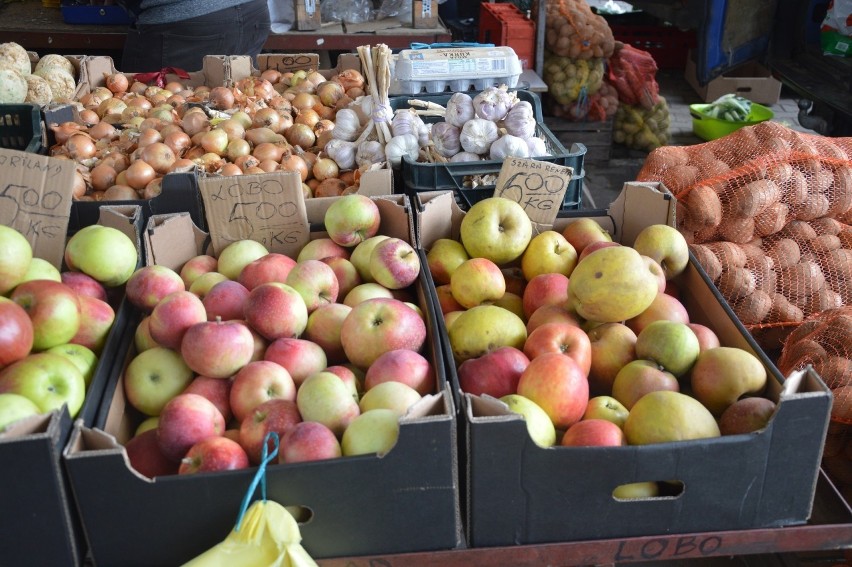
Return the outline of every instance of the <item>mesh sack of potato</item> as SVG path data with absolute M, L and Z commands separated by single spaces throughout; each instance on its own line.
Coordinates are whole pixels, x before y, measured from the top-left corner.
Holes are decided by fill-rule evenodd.
M 637 177 L 642 181 L 660 181 L 678 198 L 678 227 L 693 245 L 693 252 L 745 325 L 764 348 L 778 348 L 786 335 L 810 314 L 841 305 L 849 305 L 852 298 L 852 234 L 848 225 L 852 200 L 852 138 L 830 138 L 799 133 L 774 122 L 766 122 L 733 133 L 715 141 L 688 147 L 665 146 L 651 153 Z
M 602 86 L 605 72 L 604 59 L 584 60 L 577 60 L 548 53 L 545 58 L 543 72 L 543 80 L 548 86 L 548 94 L 553 100 L 562 105 L 570 105 L 582 97 L 589 97 L 595 95 Z
M 657 104 L 659 96 L 659 85 L 656 80 L 657 65 L 651 53 L 617 41 L 614 54 L 608 61 L 608 79 L 617 91 L 619 100 L 624 104 L 638 106 L 650 110 Z
M 823 467 L 846 495 L 852 494 L 852 305 L 828 310 L 809 317 L 787 337 L 777 364 L 780 371 L 786 375 L 795 370 L 799 370 L 811 365 L 831 390 L 834 397 L 829 428 L 827 433 L 823 456 Z
M 604 17 L 593 12 L 586 0 L 547 0 L 546 17 L 545 46 L 556 55 L 577 59 L 606 59 L 612 55 L 615 43 L 611 28 Z
M 670 115 L 666 99 L 660 95 L 657 102 L 650 110 L 640 106 L 630 105 L 620 102 L 616 110 L 613 128 L 613 141 L 633 149 L 650 152 L 667 144 L 669 137 Z
M 575 101 L 566 105 L 560 103 L 549 97 L 547 107 L 551 115 L 573 121 L 579 122 L 584 121 L 603 122 L 614 116 L 620 101 L 614 87 L 604 80 L 597 92 L 589 96 L 582 95 Z

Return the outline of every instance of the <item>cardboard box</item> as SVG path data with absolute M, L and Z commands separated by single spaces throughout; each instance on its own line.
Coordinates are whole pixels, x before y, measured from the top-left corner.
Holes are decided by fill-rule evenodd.
M 463 437 L 466 528 L 470 547 L 481 547 L 776 527 L 806 523 L 811 513 L 821 454 L 829 418 L 832 394 L 813 371 L 783 378 L 740 323 L 694 258 L 677 282 L 692 321 L 707 325 L 716 331 L 723 345 L 744 348 L 759 357 L 769 373 L 767 395 L 777 403 L 776 413 L 766 428 L 758 433 L 684 442 L 611 448 L 539 447 L 531 441 L 522 418 L 495 399 L 461 393 L 448 343 L 444 344 L 448 375 L 461 402 L 460 432 Z M 629 183 L 608 210 L 579 212 L 555 221 L 557 231 L 580 215 L 595 217 L 619 242 L 631 244 L 640 230 L 651 223 L 674 223 L 675 199 L 655 183 Z M 464 213 L 456 208 L 452 194 L 420 194 L 418 237 L 425 250 L 438 238 L 455 236 Z M 610 495 L 616 486 L 632 482 L 672 480 L 683 482 L 683 491 L 650 499 L 619 501 Z
M 0 563 L 12 565 L 82 565 L 87 548 L 68 482 L 61 465 L 61 452 L 71 432 L 72 418 L 64 405 L 61 410 L 19 421 L 0 435 L 0 485 L 7 487 L 0 502 Z M 36 255 L 62 270 L 62 253 L 67 235 L 79 229 L 60 214 L 71 200 L 70 176 L 64 173 L 64 160 L 0 149 L 0 179 L 4 180 L 0 201 L 0 218 L 3 224 L 15 227 L 28 236 Z M 129 309 L 121 294 L 115 294 L 110 302 L 116 312 L 113 327 L 101 352 L 82 407 L 76 417 L 82 423 L 93 423 L 109 378 L 114 375 L 119 346 L 126 328 Z M 131 206 L 117 209 L 102 207 L 98 223 L 121 230 L 138 243 L 138 209 Z
M 318 30 L 321 26 L 320 0 L 294 0 L 295 8 L 295 14 L 296 18 L 295 25 L 295 30 Z
M 417 301 L 426 315 L 429 339 L 424 354 L 434 363 L 438 378 L 437 393 L 427 397 L 401 420 L 398 444 L 385 456 L 346 457 L 330 461 L 268 466 L 266 477 L 267 498 L 285 505 L 300 508 L 302 546 L 315 558 L 456 548 L 462 541 L 456 456 L 455 412 L 445 376 L 424 278 L 416 284 Z M 122 443 L 127 441 L 142 417 L 126 404 L 121 380 L 113 380 L 94 428 L 77 423 L 63 455 L 95 564 L 104 565 L 179 565 L 221 541 L 234 526 L 242 499 L 256 473 L 256 467 L 239 471 L 147 479 L 130 469 Z M 151 217 L 146 235 L 149 261 L 177 267 L 190 256 L 207 250 L 207 236 L 191 224 L 186 214 Z M 411 241 L 413 228 L 406 197 L 398 195 L 374 197 L 382 215 L 381 233 Z M 306 200 L 305 207 L 313 239 L 323 235 L 322 217 L 334 198 Z
M 412 27 L 415 29 L 432 28 L 436 28 L 440 27 L 440 20 L 438 10 L 438 4 L 437 0 L 412 0 Z
M 700 85 L 697 78 L 696 65 L 694 57 L 694 52 L 690 51 L 685 68 L 685 78 L 704 102 L 711 102 L 728 93 L 734 93 L 760 104 L 773 105 L 779 101 L 782 83 L 773 77 L 771 70 L 755 61 L 749 62 L 728 71 L 704 85 Z

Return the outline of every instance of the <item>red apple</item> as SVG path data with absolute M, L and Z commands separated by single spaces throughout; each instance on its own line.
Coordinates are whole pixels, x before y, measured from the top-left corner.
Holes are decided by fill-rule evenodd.
M 524 354 L 531 360 L 548 353 L 561 353 L 574 359 L 587 377 L 591 366 L 591 345 L 588 335 L 580 328 L 568 323 L 548 323 L 536 328 L 528 337 L 524 345 Z
M 304 338 L 318 344 L 326 354 L 329 363 L 334 364 L 345 362 L 346 357 L 341 343 L 340 334 L 343 322 L 351 311 L 352 308 L 341 303 L 331 303 L 319 307 L 310 314 L 304 334 Z
M 404 349 L 419 351 L 426 339 L 426 328 L 423 320 L 418 313 L 397 299 L 376 298 L 364 301 L 355 306 L 344 321 L 341 331 L 342 344 L 348 359 L 359 368 L 366 369 L 381 355 L 391 350 Z
M 415 282 L 419 274 L 421 267 L 418 254 L 408 242 L 398 238 L 387 238 L 376 245 L 372 250 L 369 262 L 369 268 L 374 281 L 390 289 L 403 289 Z
M 7 298 L 0 296 L 0 370 L 12 363 L 25 357 L 30 353 L 33 342 L 33 328 L 32 323 L 26 311 L 15 302 Z
M 430 393 L 434 393 L 437 389 L 435 372 L 428 360 L 417 352 L 406 349 L 399 349 L 382 353 L 366 370 L 364 387 L 368 391 L 377 384 L 389 381 L 396 381 L 404 383 L 412 388 L 422 396 Z
M 621 368 L 636 358 L 635 347 L 637 336 L 630 328 L 621 323 L 607 323 L 589 330 L 588 335 L 591 346 L 591 363 L 589 375 L 590 391 L 595 395 L 609 395 L 612 390 L 612 384 Z
M 171 460 L 181 460 L 193 444 L 210 437 L 221 436 L 225 429 L 225 422 L 223 416 L 212 402 L 200 395 L 191 393 L 177 395 L 166 404 L 159 416 L 157 431 L 157 442 L 164 455 Z
M 579 327 L 581 326 L 581 321 L 575 314 L 562 305 L 546 304 L 535 310 L 529 317 L 526 325 L 528 334 L 533 332 L 535 329 L 544 324 L 557 322 L 569 324 Z
M 216 272 L 218 263 L 217 259 L 208 255 L 198 255 L 185 262 L 178 273 L 184 282 L 186 289 L 189 289 L 196 279 L 205 273 L 212 272 Z
M 612 241 L 610 234 L 606 231 L 594 220 L 590 218 L 585 217 L 574 220 L 563 229 L 562 234 L 569 243 L 574 247 L 578 254 L 582 253 L 583 249 L 593 242 L 600 241 Z
M 658 293 L 664 293 L 666 289 L 668 280 L 662 267 L 652 258 L 647 256 L 643 256 L 649 271 L 656 276 L 658 283 Z
M 499 348 L 480 357 L 466 360 L 459 365 L 457 371 L 461 390 L 472 395 L 482 395 L 486 394 L 497 398 L 516 393 L 518 382 L 522 373 L 528 366 L 530 361 L 523 352 L 516 348 L 508 346 Z
M 731 404 L 721 415 L 719 419 L 719 428 L 722 435 L 744 434 L 758 431 L 766 427 L 774 414 L 777 406 L 773 401 L 763 397 L 745 397 Z
M 94 297 L 103 301 L 107 301 L 107 293 L 105 287 L 99 282 L 90 276 L 81 272 L 64 271 L 60 273 L 61 281 L 79 295 L 87 295 Z
M 99 299 L 84 295 L 78 295 L 78 300 L 80 304 L 80 325 L 77 332 L 69 342 L 84 346 L 98 354 L 102 351 L 115 320 L 115 312 L 109 304 Z
M 689 315 L 685 307 L 679 300 L 672 296 L 664 293 L 658 293 L 649 306 L 641 313 L 635 317 L 626 321 L 626 325 L 632 329 L 637 335 L 652 322 L 663 320 L 684 323 L 689 323 Z
M 665 371 L 654 362 L 646 360 L 634 360 L 623 367 L 617 374 L 612 386 L 612 396 L 629 410 L 633 407 L 636 402 L 645 395 L 651 392 L 664 390 L 680 392 L 679 382 L 676 377 L 670 373 Z
M 296 264 L 295 260 L 286 255 L 277 253 L 268 253 L 245 266 L 240 273 L 237 281 L 250 291 L 262 284 L 275 282 L 280 283 L 284 283 L 292 269 Z
M 174 292 L 185 291 L 186 287 L 183 280 L 177 272 L 163 265 L 149 265 L 136 269 L 125 285 L 125 294 L 130 303 L 146 313 L 150 313 L 160 300 Z
M 10 298 L 27 312 L 33 327 L 33 351 L 39 351 L 70 342 L 79 329 L 81 318 L 80 302 L 76 293 L 64 284 L 50 280 L 32 280 L 17 285 L 12 292 Z
M 233 416 L 230 404 L 230 393 L 233 381 L 229 379 L 214 378 L 207 376 L 198 376 L 193 379 L 182 393 L 191 393 L 200 395 L 206 398 L 214 404 L 223 416 L 226 423 L 230 422 Z
M 563 446 L 620 446 L 625 444 L 624 437 L 622 430 L 619 426 L 605 419 L 588 419 L 579 421 L 568 428 L 563 435 L 560 444 Z
M 296 386 L 289 372 L 279 364 L 269 361 L 255 361 L 246 365 L 233 377 L 229 395 L 229 404 L 234 416 L 237 421 L 242 422 L 254 408 L 270 399 L 277 398 L 295 401 L 296 393 Z
M 371 237 L 375 236 L 378 231 L 381 219 L 378 207 L 369 197 L 358 194 L 351 194 L 339 198 L 327 209 L 324 219 L 324 224 L 329 236 L 333 241 L 342 246 L 350 248 Z
M 272 282 L 262 284 L 251 290 L 245 305 L 245 320 L 251 327 L 265 338 L 271 340 L 283 337 L 298 337 L 303 333 L 307 324 L 308 310 L 304 300 L 297 290 L 283 283 Z
M 252 464 L 257 464 L 261 462 L 264 440 L 269 432 L 276 432 L 280 437 L 290 428 L 303 420 L 294 401 L 276 398 L 266 401 L 255 408 L 240 424 L 240 443 L 247 453 Z M 267 446 L 269 451 L 274 447 L 270 439 Z
M 450 288 L 454 299 L 462 306 L 469 309 L 478 305 L 491 303 L 502 297 L 506 292 L 506 287 L 504 275 L 497 264 L 486 258 L 477 257 L 469 259 L 458 266 L 453 272 L 450 283 Z
M 303 298 L 309 314 L 320 306 L 335 303 L 338 297 L 339 289 L 337 278 L 332 268 L 319 260 L 305 260 L 296 264 L 291 270 L 285 283 L 297 291 Z
M 125 449 L 131 467 L 141 474 L 149 478 L 177 474 L 179 466 L 179 461 L 167 458 L 159 447 L 156 429 L 149 429 L 132 437 L 125 445 Z
M 336 243 L 330 238 L 319 238 L 308 241 L 299 252 L 296 261 L 301 262 L 307 260 L 321 260 L 333 257 L 348 259 L 350 254 L 350 250 Z
M 581 419 L 589 402 L 589 386 L 585 373 L 575 360 L 562 354 L 550 353 L 544 354 L 533 360 L 522 374 L 518 386 L 518 394 L 531 400 L 540 406 L 550 417 L 557 429 L 566 429 Z
M 704 325 L 696 323 L 688 323 L 689 328 L 693 331 L 698 339 L 700 352 L 704 352 L 706 350 L 720 346 L 720 340 L 714 331 L 708 327 Z
M 182 475 L 207 472 L 244 469 L 249 467 L 249 460 L 245 451 L 239 443 L 223 436 L 207 438 L 198 442 L 191 447 L 181 461 L 178 472 Z
M 590 243 L 579 253 L 578 258 L 578 262 L 583 259 L 591 253 L 601 248 L 613 246 L 620 246 L 620 243 L 609 241 L 595 241 Z
M 446 314 L 451 312 L 462 311 L 465 309 L 453 296 L 450 284 L 436 286 L 436 293 L 442 314 Z
M 245 305 L 249 295 L 249 290 L 241 284 L 232 280 L 225 280 L 215 284 L 205 295 L 202 301 L 206 311 L 208 321 L 214 321 L 218 318 L 225 320 L 235 320 L 244 318 Z
M 278 463 L 290 463 L 315 461 L 336 458 L 342 455 L 338 439 L 330 429 L 321 423 L 309 421 L 303 421 L 295 425 L 285 432 L 281 439 Z
M 244 366 L 250 362 L 254 349 L 254 340 L 247 326 L 239 321 L 204 321 L 193 325 L 186 330 L 181 343 L 180 352 L 187 365 L 198 374 L 215 378 L 226 378 L 235 374 Z
M 184 333 L 194 324 L 207 321 L 207 317 L 202 300 L 189 291 L 180 291 L 169 295 L 162 299 L 153 310 L 149 319 L 149 331 L 153 339 L 162 346 L 175 350 L 179 350 Z
M 338 299 L 345 298 L 352 289 L 363 282 L 355 266 L 349 259 L 333 256 L 332 257 L 324 258 L 321 261 L 331 267 L 334 272 L 338 282 Z
M 274 362 L 285 368 L 290 374 L 297 387 L 310 375 L 323 370 L 327 367 L 327 356 L 319 345 L 306 339 L 286 338 L 281 338 L 274 341 L 268 346 L 264 356 L 265 360 Z
M 548 273 L 535 276 L 528 282 L 524 290 L 523 299 L 523 306 L 526 317 L 529 318 L 536 310 L 545 305 L 568 306 L 568 297 L 567 293 L 569 282 L 568 277 L 560 273 Z

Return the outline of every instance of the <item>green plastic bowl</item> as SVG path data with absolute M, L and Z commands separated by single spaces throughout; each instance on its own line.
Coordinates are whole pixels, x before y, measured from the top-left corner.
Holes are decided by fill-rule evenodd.
M 723 137 L 743 127 L 754 125 L 773 118 L 774 114 L 771 109 L 756 103 L 752 103 L 750 114 L 745 122 L 734 122 L 708 116 L 705 112 L 710 104 L 693 104 L 689 106 L 692 118 L 693 132 L 702 139 L 708 141 Z

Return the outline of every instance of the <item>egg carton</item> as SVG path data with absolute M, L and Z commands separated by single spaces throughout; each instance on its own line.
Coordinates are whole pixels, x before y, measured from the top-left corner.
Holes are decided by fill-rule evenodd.
M 392 71 L 392 79 L 389 89 L 389 94 L 414 94 L 425 93 L 434 94 L 446 92 L 462 92 L 472 90 L 480 91 L 490 86 L 507 85 L 510 89 L 517 86 L 522 70 L 520 61 L 513 49 L 507 46 L 488 47 L 442 48 L 432 49 L 404 49 L 396 56 Z

